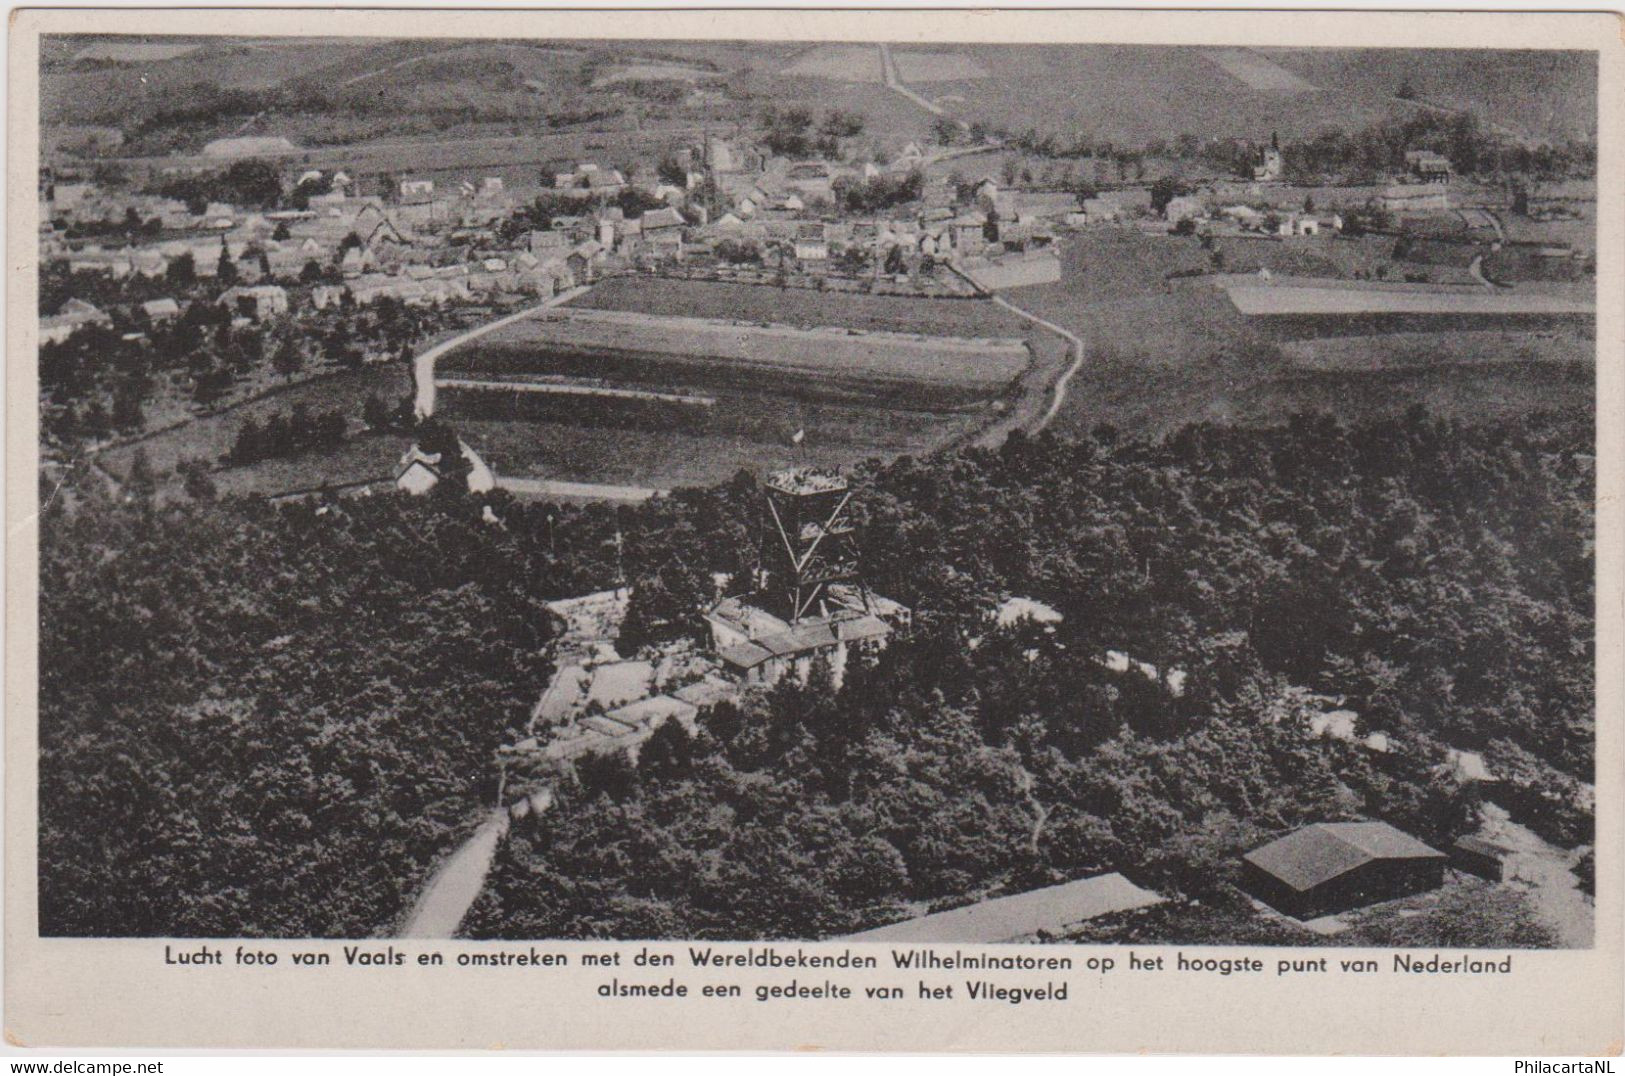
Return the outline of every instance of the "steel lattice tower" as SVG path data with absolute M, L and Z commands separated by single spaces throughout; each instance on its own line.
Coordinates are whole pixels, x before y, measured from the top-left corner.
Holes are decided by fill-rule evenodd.
M 854 583 L 866 610 L 871 602 L 860 572 L 860 557 L 846 509 L 852 494 L 844 477 L 830 472 L 806 468 L 774 472 L 765 482 L 760 566 L 764 575 L 760 597 L 777 608 L 769 609 L 793 624 L 820 611 L 820 600 L 830 582 Z

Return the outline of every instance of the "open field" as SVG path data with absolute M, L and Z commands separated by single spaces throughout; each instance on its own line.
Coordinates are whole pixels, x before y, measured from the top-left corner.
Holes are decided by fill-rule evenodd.
M 1209 50 L 1205 57 L 1226 73 L 1254 90 L 1300 93 L 1315 92 L 1317 87 L 1281 67 L 1256 50 L 1237 48 Z
M 1330 127 L 1348 131 L 1432 104 L 1446 110 L 1466 109 L 1499 127 L 1538 139 L 1552 140 L 1555 131 L 1595 131 L 1596 117 L 1595 60 L 1579 54 L 1431 50 L 1305 49 L 1225 49 L 1139 46 L 989 45 L 960 45 L 954 49 L 991 74 L 986 80 L 933 83 L 932 94 L 955 94 L 964 99 L 950 109 L 955 116 L 1017 131 L 1032 127 L 1069 136 L 1082 130 L 1097 138 L 1138 143 L 1188 132 L 1211 138 L 1261 138 L 1276 130 L 1284 138 L 1309 138 Z M 1393 96 L 1408 79 L 1423 101 L 1406 103 Z
M 477 365 L 482 379 L 517 375 L 590 378 L 595 383 L 633 386 L 654 395 L 701 392 L 714 398 L 713 406 L 668 403 L 664 412 L 641 400 L 626 402 L 626 414 L 586 413 L 603 402 L 591 397 L 565 414 L 556 406 L 511 405 L 532 418 L 510 416 L 495 393 L 448 393 L 445 415 L 499 473 L 666 488 L 725 479 L 742 467 L 758 469 L 804 461 L 846 466 L 863 459 L 925 453 L 970 439 L 987 425 L 1041 412 L 1047 390 L 1065 363 L 1062 342 L 985 300 L 922 300 L 810 292 L 746 285 L 633 277 L 610 279 L 561 309 L 569 314 L 558 323 L 513 326 L 532 335 L 503 343 L 496 334 L 445 360 L 443 374 Z M 604 349 L 606 327 L 647 327 L 642 318 L 628 321 L 628 313 L 660 315 L 661 351 Z M 539 356 L 533 336 L 548 336 L 565 323 L 584 327 L 579 347 L 553 347 Z M 763 364 L 763 346 L 782 347 L 786 341 L 801 349 L 806 368 L 787 378 L 785 359 Z M 890 379 L 888 389 L 857 385 L 852 369 L 877 362 Z M 898 366 L 923 364 L 927 380 L 898 375 Z M 676 327 L 698 325 L 706 335 L 669 338 Z M 946 361 L 952 394 L 931 381 Z M 943 338 L 948 336 L 1003 339 L 1000 345 Z M 741 376 L 746 362 L 762 369 L 762 376 Z M 798 429 L 807 433 L 800 450 L 790 440 Z M 717 315 L 733 318 L 718 337 Z
M 180 488 L 172 473 L 179 463 L 200 460 L 212 465 L 230 450 L 240 428 L 249 418 L 262 423 L 275 414 L 288 412 L 301 403 L 313 412 L 338 410 L 358 428 L 363 404 L 370 394 L 392 404 L 411 392 L 409 369 L 393 364 L 311 380 L 236 408 L 197 418 L 185 425 L 153 435 L 145 440 L 105 451 L 97 458 L 109 471 L 121 477 L 127 476 L 138 448 L 144 451 L 162 486 Z M 332 453 L 315 453 L 217 472 L 212 476 L 221 493 L 247 492 L 264 493 L 290 488 L 353 481 L 390 472 L 407 444 L 402 438 L 365 436 L 354 439 Z
M 410 437 L 398 434 L 357 434 L 336 449 L 259 462 L 251 466 L 230 468 L 211 475 L 220 496 L 241 495 L 265 496 L 329 486 L 347 486 L 363 482 L 375 482 L 392 488 L 401 457 L 410 446 Z
M 669 393 L 620 388 L 572 379 L 559 379 L 546 375 L 538 377 L 517 375 L 506 378 L 452 378 L 438 379 L 439 388 L 455 390 L 519 393 L 635 400 L 696 406 L 713 406 L 716 401 L 714 397 L 693 394 Z
M 987 79 L 991 74 L 984 66 L 965 54 L 957 52 L 929 52 L 893 49 L 893 58 L 899 78 L 906 83 L 927 83 L 947 81 L 965 81 Z
M 1380 371 L 1469 364 L 1519 362 L 1559 363 L 1578 362 L 1589 363 L 1595 360 L 1595 338 L 1587 332 L 1569 329 L 1538 332 L 1485 330 L 1444 332 L 1396 332 L 1387 334 L 1338 336 L 1288 341 L 1280 349 L 1306 371 Z
M 667 488 L 723 482 L 743 468 L 759 474 L 800 463 L 845 467 L 865 459 L 926 454 L 974 431 L 982 421 L 978 415 L 943 416 L 807 403 L 765 395 L 751 398 L 756 427 L 746 432 L 692 433 L 671 429 L 597 428 L 558 422 L 509 421 L 453 417 L 454 426 L 500 476 L 531 475 L 581 482 L 616 483 Z M 799 447 L 790 439 L 799 428 L 808 432 Z
M 471 124 L 501 124 L 514 137 L 537 131 L 548 112 L 624 102 L 614 91 L 631 78 L 727 79 L 729 100 L 703 116 L 686 107 L 665 109 L 645 122 L 729 123 L 767 103 L 817 105 L 865 116 L 867 141 L 893 149 L 904 140 L 929 138 L 931 114 L 884 85 L 875 45 L 707 42 L 572 42 L 568 49 L 537 43 L 420 40 L 150 41 L 63 38 L 48 44 L 41 86 L 44 125 L 114 123 L 162 111 L 189 87 L 203 81 L 230 90 L 262 91 L 308 85 L 338 95 L 366 93 L 366 112 L 268 113 L 231 118 L 211 130 L 187 130 L 154 142 L 151 151 L 192 150 L 212 139 L 240 133 L 286 138 L 298 145 L 351 146 L 393 134 L 437 135 Z M 1141 46 L 969 45 L 893 51 L 901 78 L 926 92 L 958 119 L 1138 144 L 1190 132 L 1206 137 L 1309 137 L 1331 126 L 1346 130 L 1417 109 L 1468 110 L 1500 129 L 1547 139 L 1595 130 L 1595 63 L 1581 54 L 1374 50 L 1215 49 Z M 76 51 L 144 49 L 152 58 L 139 62 L 75 61 Z M 353 172 L 414 169 L 410 160 L 342 163 Z M 1393 96 L 1405 80 L 1417 87 L 1421 100 L 1406 103 Z M 581 146 L 560 156 L 593 152 Z
M 763 322 L 807 328 L 826 326 L 846 329 L 968 337 L 1022 337 L 1029 331 L 1026 322 L 984 299 L 929 299 L 826 293 L 803 289 L 783 289 L 772 286 L 621 276 L 596 285 L 593 290 L 566 305 L 566 309 L 596 309 L 686 317 L 734 319 L 745 322 Z
M 622 165 L 662 150 L 660 131 L 689 130 L 727 117 L 719 105 L 644 107 L 626 96 L 622 79 L 611 69 L 602 85 L 591 85 L 588 52 L 513 42 L 351 42 L 319 42 L 276 48 L 211 43 L 180 59 L 143 65 L 139 73 L 129 66 L 92 66 L 59 60 L 42 75 L 42 117 L 46 128 L 98 119 L 123 130 L 131 141 L 120 162 L 137 167 L 209 167 L 213 162 L 197 153 L 205 144 L 224 138 L 286 139 L 295 150 L 258 153 L 317 167 L 342 167 L 354 175 L 374 173 L 486 173 L 534 185 L 537 174 L 569 160 L 600 156 Z M 207 119 L 174 119 L 147 126 L 143 119 L 173 115 L 175 99 L 203 96 L 199 83 L 260 95 L 257 103 Z M 595 134 L 629 133 L 619 146 L 594 146 Z M 501 136 L 515 140 L 515 147 L 480 145 Z M 452 156 L 437 155 L 436 146 L 455 145 Z M 391 153 L 393 142 L 406 142 L 405 153 Z M 642 64 L 651 70 L 675 65 Z
M 449 372 L 521 372 L 621 378 L 653 383 L 693 380 L 703 384 L 776 384 L 786 380 L 828 381 L 846 391 L 897 398 L 909 395 L 899 389 L 922 389 L 927 397 L 963 400 L 1000 391 L 1017 378 L 1030 359 L 1020 339 L 973 339 L 921 336 L 842 329 L 818 329 L 638 313 L 569 309 L 516 323 L 447 356 L 442 365 Z
M 1010 290 L 1009 299 L 1082 335 L 1087 356 L 1054 423 L 1058 429 L 1082 433 L 1101 422 L 1153 435 L 1193 421 L 1267 423 L 1306 408 L 1323 410 L 1349 420 L 1399 411 L 1418 401 L 1446 416 L 1512 415 L 1539 408 L 1590 407 L 1594 397 L 1592 371 L 1586 364 L 1551 360 L 1589 356 L 1589 318 L 1574 317 L 1558 328 L 1503 325 L 1493 332 L 1463 333 L 1460 328 L 1483 330 L 1471 317 L 1459 328 L 1432 314 L 1424 334 L 1405 324 L 1362 327 L 1359 319 L 1320 317 L 1303 326 L 1286 317 L 1249 319 L 1239 312 L 1212 275 L 1167 279 L 1170 272 L 1206 271 L 1206 253 L 1193 241 L 1143 236 L 1125 229 L 1088 231 L 1062 243 L 1063 277 L 1060 283 Z M 1442 354 L 1440 362 L 1401 361 L 1431 348 Z M 1387 355 L 1392 362 L 1358 359 L 1363 354 Z
M 1383 315 L 1421 315 L 1470 316 L 1476 318 L 1528 315 L 1563 316 L 1591 316 L 1596 311 L 1594 305 L 1556 296 L 1525 291 L 1479 290 L 1448 293 L 1433 290 L 1419 291 L 1354 287 L 1263 286 L 1255 285 L 1232 285 L 1225 289 L 1238 310 L 1249 317 Z
M 611 85 L 618 82 L 638 80 L 673 80 L 693 82 L 719 77 L 717 72 L 689 65 L 654 62 L 635 62 L 613 68 L 593 81 L 594 86 Z
M 792 76 L 813 77 L 844 81 L 879 83 L 884 80 L 878 47 L 870 44 L 828 44 L 813 46 L 784 69 L 784 74 Z
M 193 43 L 175 42 L 124 42 L 107 41 L 94 43 L 81 49 L 72 57 L 77 61 L 96 60 L 107 60 L 123 63 L 150 63 L 171 60 L 196 52 L 202 45 Z
M 1411 104 L 1388 97 L 1394 108 L 1409 110 L 1428 106 L 1473 112 L 1497 128 L 1542 141 L 1555 141 L 1567 134 L 1586 135 L 1596 133 L 1596 57 L 1578 52 L 1440 49 L 1313 49 L 1273 48 L 1259 51 L 1277 65 L 1316 85 L 1331 100 L 1352 96 L 1363 99 L 1374 93 L 1392 95 L 1408 81 L 1418 96 Z

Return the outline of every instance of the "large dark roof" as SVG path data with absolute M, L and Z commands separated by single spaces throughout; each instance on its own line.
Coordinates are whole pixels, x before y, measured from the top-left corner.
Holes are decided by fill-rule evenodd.
M 1368 863 L 1380 860 L 1417 859 L 1444 859 L 1445 855 L 1383 822 L 1347 822 L 1343 823 L 1319 823 L 1307 826 L 1246 854 L 1243 859 L 1298 891 L 1311 889 Z
M 717 656 L 726 663 L 744 669 L 752 668 L 773 657 L 793 657 L 831 647 L 841 642 L 857 642 L 884 637 L 890 630 L 889 626 L 873 615 L 865 615 L 814 619 L 795 625 L 788 631 L 757 638 L 722 650 Z

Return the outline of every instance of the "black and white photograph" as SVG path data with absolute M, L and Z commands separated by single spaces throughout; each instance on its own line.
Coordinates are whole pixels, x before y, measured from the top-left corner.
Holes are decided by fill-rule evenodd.
M 908 945 L 1233 946 L 1398 950 L 1591 950 L 1595 939 L 1599 53 L 1581 49 L 1052 43 L 48 33 L 38 50 L 37 328 L 38 399 L 37 926 L 46 939 L 233 939 L 830 943 L 852 954 Z

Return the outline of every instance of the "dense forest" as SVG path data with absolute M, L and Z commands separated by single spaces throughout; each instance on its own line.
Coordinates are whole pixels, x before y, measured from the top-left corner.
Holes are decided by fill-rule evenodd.
M 826 675 L 703 712 L 695 736 L 667 725 L 637 759 L 589 759 L 561 784 L 553 811 L 515 824 L 468 929 L 477 936 L 816 936 L 856 929 L 910 912 L 1112 868 L 1169 894 L 1221 900 L 1238 852 L 1301 822 L 1370 816 L 1437 843 L 1472 829 L 1477 793 L 1441 767 L 1447 747 L 1477 750 L 1516 779 L 1502 798 L 1517 819 L 1566 848 L 1589 842 L 1593 739 L 1591 416 L 1549 415 L 1475 427 L 1412 413 L 1351 428 L 1311 415 L 1264 430 L 1195 425 L 1154 443 L 1100 429 L 1084 440 L 1012 437 L 999 451 L 969 450 L 857 469 L 859 532 L 874 586 L 915 609 L 913 630 L 851 665 L 839 692 Z M 387 929 L 492 791 L 491 750 L 516 734 L 547 675 L 545 600 L 612 584 L 619 533 L 628 576 L 672 594 L 704 593 L 709 572 L 744 573 L 752 566 L 756 493 L 746 477 L 633 507 L 520 505 L 497 493 L 492 524 L 464 497 L 346 499 L 320 504 L 107 504 L 89 491 L 55 501 L 42 523 L 41 918 L 47 933 L 366 934 Z M 1311 736 L 1303 688 L 1338 696 L 1393 743 L 1387 754 Z M 1065 615 L 1060 625 L 997 627 L 990 611 L 1010 594 L 1043 600 Z M 1098 660 L 1109 648 L 1184 674 L 1180 690 Z

